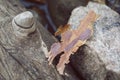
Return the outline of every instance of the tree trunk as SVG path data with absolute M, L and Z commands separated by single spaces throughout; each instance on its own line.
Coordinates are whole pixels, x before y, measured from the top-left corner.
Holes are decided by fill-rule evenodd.
M 23 37 L 22 38 L 18 35 L 16 35 L 16 32 L 13 26 L 12 21 L 15 16 L 20 13 L 26 11 L 26 9 L 22 6 L 18 0 L 0 0 L 0 39 L 0 80 L 80 80 L 74 73 L 74 72 L 70 66 L 66 70 L 68 76 L 62 76 L 58 73 L 53 65 L 52 66 L 48 65 L 48 62 L 46 56 L 45 58 L 45 54 L 48 54 L 47 49 L 48 48 L 49 49 L 52 43 L 56 41 L 55 40 L 50 33 L 45 30 L 41 24 L 36 20 L 36 24 L 35 27 L 36 27 L 35 31 L 28 35 L 29 36 Z M 47 45 L 47 48 L 46 47 Z

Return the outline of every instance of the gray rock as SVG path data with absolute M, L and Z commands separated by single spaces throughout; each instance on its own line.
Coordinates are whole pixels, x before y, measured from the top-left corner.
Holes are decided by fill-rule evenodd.
M 74 56 L 72 56 L 71 61 L 71 63 L 76 71 L 77 71 L 79 75 L 81 75 L 87 80 L 120 80 L 120 41 L 120 15 L 116 13 L 116 12 L 112 10 L 108 7 L 104 5 L 90 2 L 89 3 L 87 6 L 88 7 L 79 7 L 73 10 L 72 14 L 68 22 L 71 26 L 72 29 L 76 29 L 80 23 L 80 20 L 84 18 L 84 17 L 88 12 L 89 10 L 93 10 L 98 14 L 100 15 L 99 19 L 95 22 L 94 27 L 94 33 L 92 37 L 87 41 L 86 45 L 82 46 Z

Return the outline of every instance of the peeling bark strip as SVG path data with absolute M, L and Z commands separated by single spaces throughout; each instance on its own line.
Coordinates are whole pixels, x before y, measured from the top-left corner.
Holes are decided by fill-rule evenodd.
M 68 64 L 69 62 L 70 55 L 74 53 L 78 50 L 78 48 L 84 44 L 85 44 L 86 40 L 91 36 L 93 32 L 93 28 L 92 26 L 93 24 L 96 20 L 98 16 L 97 15 L 94 11 L 89 11 L 89 12 L 86 17 L 82 20 L 79 27 L 77 28 L 79 29 L 73 30 L 67 29 L 67 31 L 63 31 L 61 34 L 61 41 L 63 42 L 59 43 L 58 41 L 58 43 L 54 43 L 51 47 L 51 49 L 49 53 L 50 53 L 49 60 L 48 58 L 49 64 L 51 64 L 53 60 L 56 56 L 62 52 L 64 52 L 60 58 L 59 63 L 57 65 L 57 70 L 58 70 L 60 74 L 64 74 L 63 73 L 65 66 L 65 64 Z M 59 28 L 58 30 L 60 31 Z

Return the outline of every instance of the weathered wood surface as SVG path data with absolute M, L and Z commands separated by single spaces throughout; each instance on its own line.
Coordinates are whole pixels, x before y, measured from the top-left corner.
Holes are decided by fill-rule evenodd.
M 31 34 L 27 37 L 21 39 L 21 38 L 15 36 L 15 34 L 13 30 L 12 21 L 13 17 L 19 13 L 25 11 L 25 8 L 22 6 L 18 0 L 0 0 L 0 80 L 63 80 L 63 78 L 58 74 L 56 70 L 53 66 L 49 66 L 46 58 L 45 57 L 44 53 L 45 53 L 44 47 L 45 45 L 41 38 L 40 32 L 37 28 L 35 32 Z M 36 28 L 37 27 L 42 26 L 37 22 Z
M 49 49 L 52 43 L 56 41 L 55 40 L 50 33 L 45 30 L 40 23 L 36 21 L 36 30 L 28 36 L 20 39 L 18 34 L 17 37 L 13 28 L 12 21 L 15 16 L 20 13 L 26 11 L 26 9 L 22 6 L 18 0 L 0 0 L 0 80 L 80 80 L 80 76 L 79 78 L 75 73 L 73 69 L 70 65 L 68 66 L 67 66 L 66 70 L 65 70 L 67 74 L 64 74 L 68 76 L 60 76 L 58 72 L 56 70 L 54 66 L 49 66 L 48 63 L 47 59 L 45 56 L 47 50 L 46 49 L 46 45 L 48 48 Z

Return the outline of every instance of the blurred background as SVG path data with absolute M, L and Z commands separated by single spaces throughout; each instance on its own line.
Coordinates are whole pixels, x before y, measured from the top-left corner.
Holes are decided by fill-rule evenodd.
M 120 14 L 120 0 L 24 0 L 20 0 L 21 4 L 26 7 L 26 9 L 31 11 L 44 27 L 50 32 L 52 33 L 50 34 L 54 34 L 57 29 L 60 25 L 64 25 L 68 23 L 67 22 L 70 16 L 73 9 L 79 6 L 86 6 L 88 3 L 90 1 L 96 2 L 100 4 L 106 5 L 113 9 L 114 10 L 118 13 Z

